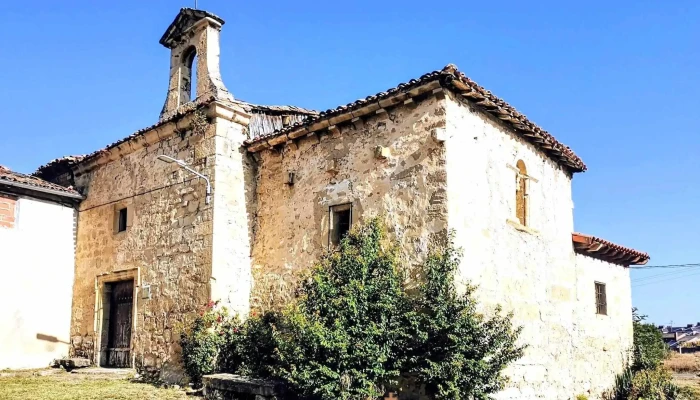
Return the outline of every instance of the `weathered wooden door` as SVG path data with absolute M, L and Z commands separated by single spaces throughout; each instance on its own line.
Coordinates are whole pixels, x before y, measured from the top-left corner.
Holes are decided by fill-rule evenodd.
M 110 312 L 107 353 L 107 366 L 121 368 L 131 368 L 131 357 L 130 350 L 132 319 L 133 293 L 133 280 L 129 281 L 117 282 L 113 284 L 110 300 Z

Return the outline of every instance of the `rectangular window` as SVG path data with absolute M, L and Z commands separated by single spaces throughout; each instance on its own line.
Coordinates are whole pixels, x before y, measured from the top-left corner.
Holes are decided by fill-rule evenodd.
M 596 309 L 597 314 L 607 315 L 607 309 L 606 290 L 606 286 L 604 283 L 596 282 L 595 283 Z
M 118 217 L 117 226 L 117 232 L 122 232 L 126 231 L 127 227 L 127 208 L 123 208 L 118 211 L 118 214 L 117 219 Z
M 348 204 L 333 206 L 330 209 L 330 223 L 329 242 L 331 247 L 335 247 L 339 245 L 341 240 L 347 233 L 350 230 L 352 221 L 352 206 L 349 202 Z

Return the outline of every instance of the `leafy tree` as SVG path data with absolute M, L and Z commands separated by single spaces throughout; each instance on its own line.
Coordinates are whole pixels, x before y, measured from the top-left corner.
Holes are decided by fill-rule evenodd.
M 408 339 L 406 370 L 427 386 L 427 390 L 438 399 L 485 399 L 502 389 L 506 380 L 502 373 L 505 367 L 522 356 L 524 348 L 516 344 L 521 328 L 513 329 L 512 314 L 503 315 L 499 306 L 494 316 L 489 318 L 478 312 L 475 296 L 476 287 L 467 285 L 463 293 L 459 293 L 454 282 L 461 256 L 454 246 L 451 235 L 445 244 L 437 247 L 432 251 L 423 267 L 424 281 L 420 284 L 418 296 L 410 299 L 411 311 L 408 315 L 408 325 L 412 328 Z
M 521 329 L 513 329 L 511 315 L 503 315 L 499 310 L 490 318 L 478 312 L 474 286 L 466 285 L 464 292 L 458 291 L 455 282 L 460 256 L 451 239 L 434 247 L 422 267 L 418 287 L 409 291 L 403 284 L 403 270 L 396 247 L 389 242 L 380 220 L 374 219 L 355 228 L 342 240 L 338 251 L 326 254 L 310 272 L 299 288 L 297 298 L 283 313 L 267 313 L 260 316 L 254 315 L 241 325 L 231 321 L 229 331 L 211 329 L 213 319 L 206 314 L 182 336 L 183 349 L 194 353 L 185 356 L 186 364 L 194 364 L 191 375 L 195 381 L 204 373 L 219 371 L 249 375 L 253 377 L 281 379 L 297 394 L 304 398 L 361 400 L 380 397 L 387 389 L 400 391 L 407 381 L 424 387 L 430 396 L 439 399 L 484 399 L 502 389 L 506 379 L 503 374 L 504 367 L 522 355 L 523 348 L 516 344 Z
M 278 370 L 278 376 L 287 381 L 303 395 L 316 398 L 359 399 L 383 395 L 383 385 L 396 380 L 400 372 L 393 361 L 400 342 L 402 329 L 401 316 L 405 300 L 395 250 L 390 246 L 384 246 L 385 233 L 376 219 L 350 232 L 341 242 L 339 251 L 327 254 L 313 270 L 301 287 L 299 300 L 286 314 L 286 326 L 281 331 L 278 341 L 282 364 Z
M 615 386 L 610 396 L 611 400 L 678 400 L 694 398 L 689 389 L 680 387 L 673 383 L 671 373 L 662 363 L 668 353 L 668 349 L 663 340 L 661 332 L 653 325 L 645 323 L 646 316 L 639 314 L 637 308 L 632 308 L 633 322 L 633 355 L 634 359 L 631 365 L 627 366 L 623 372 L 616 377 Z
M 647 369 L 653 369 L 660 365 L 666 357 L 668 353 L 668 348 L 663 341 L 663 337 L 660 331 L 652 324 L 645 323 L 646 316 L 638 314 L 638 310 L 633 307 L 633 354 L 634 360 L 631 368 L 636 371 Z
M 233 327 L 238 321 L 229 317 L 225 309 L 215 309 L 217 303 L 209 302 L 199 316 L 188 322 L 180 328 L 180 342 L 185 370 L 194 386 L 201 386 L 202 376 L 216 371 L 217 360 L 223 343 L 225 332 L 233 331 Z

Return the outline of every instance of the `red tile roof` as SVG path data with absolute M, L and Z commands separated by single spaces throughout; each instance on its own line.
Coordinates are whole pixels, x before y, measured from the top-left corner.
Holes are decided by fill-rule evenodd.
M 22 187 L 30 190 L 33 188 L 39 191 L 46 192 L 47 190 L 53 192 L 57 195 L 64 195 L 75 198 L 81 196 L 80 193 L 75 190 L 71 187 L 65 187 L 52 183 L 31 175 L 27 175 L 9 170 L 9 169 L 0 165 L 0 185 L 15 186 L 22 186 Z
M 579 233 L 572 233 L 572 239 L 574 248 L 577 253 L 585 255 L 612 263 L 625 266 L 646 264 L 651 257 L 646 253 L 619 245 L 613 243 L 609 241 L 592 236 Z
M 579 157 L 567 146 L 559 142 L 549 133 L 534 123 L 510 105 L 473 81 L 457 69 L 456 65 L 450 64 L 440 70 L 431 72 L 387 90 L 343 106 L 321 112 L 317 115 L 308 116 L 302 121 L 291 125 L 267 135 L 257 137 L 245 142 L 249 145 L 259 144 L 270 139 L 328 119 L 359 110 L 367 106 L 409 91 L 434 81 L 439 81 L 441 85 L 466 98 L 482 110 L 500 120 L 505 125 L 511 128 L 518 134 L 538 148 L 561 165 L 573 172 L 583 172 L 588 168 Z

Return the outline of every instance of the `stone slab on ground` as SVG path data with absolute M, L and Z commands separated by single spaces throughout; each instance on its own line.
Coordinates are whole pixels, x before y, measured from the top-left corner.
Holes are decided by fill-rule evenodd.
M 234 400 L 254 398 L 257 400 L 274 400 L 287 398 L 287 392 L 283 384 L 275 381 L 256 379 L 230 374 L 216 374 L 203 376 L 204 391 L 204 395 L 207 400 Z
M 61 366 L 65 368 L 65 369 L 69 371 L 74 369 L 91 367 L 92 363 L 89 359 L 81 358 L 66 358 L 62 359 L 54 360 L 53 365 L 56 367 Z
M 137 372 L 133 369 L 108 368 L 94 367 L 90 367 L 92 368 L 78 369 L 71 372 L 75 374 L 92 375 L 98 375 L 106 377 L 122 378 L 133 377 Z

